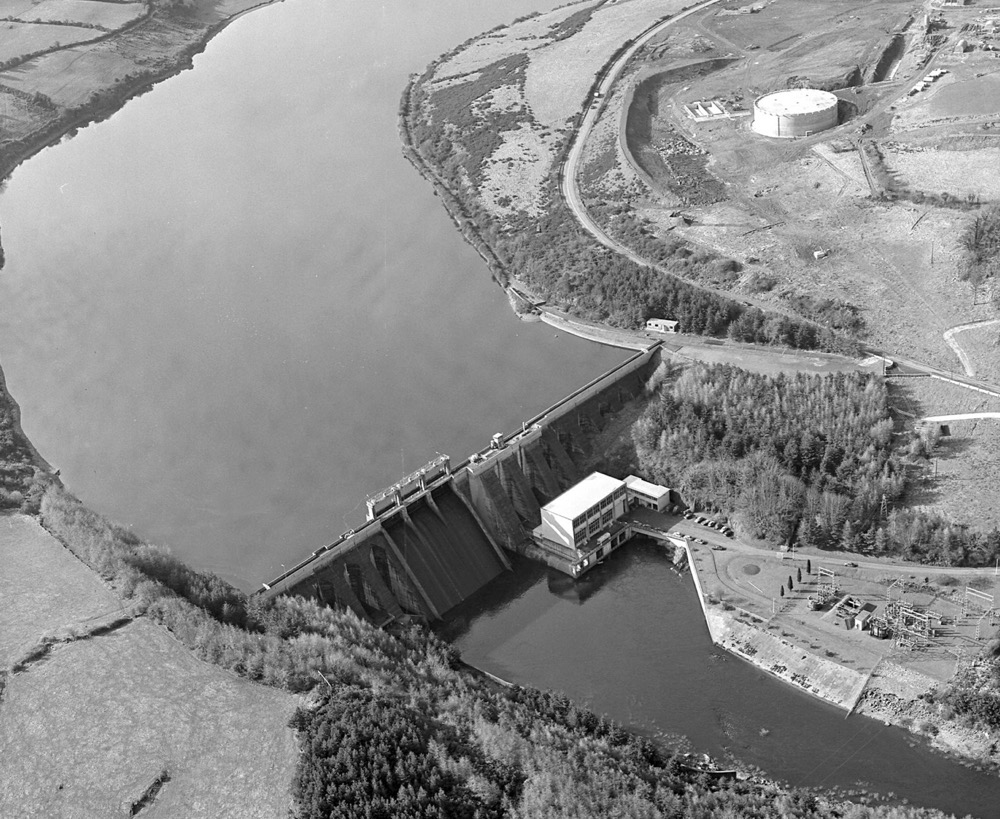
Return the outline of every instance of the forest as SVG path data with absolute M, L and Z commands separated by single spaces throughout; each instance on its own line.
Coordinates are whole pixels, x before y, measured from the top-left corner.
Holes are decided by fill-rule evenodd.
M 959 238 L 963 253 L 961 276 L 977 288 L 988 279 L 995 278 L 1000 266 L 1000 205 L 994 204 L 975 215 L 969 222 Z
M 35 453 L 25 437 L 20 432 L 18 421 L 18 409 L 8 392 L 0 373 L 0 510 L 19 509 L 28 513 L 37 512 L 44 489 L 50 479 L 48 473 L 36 461 Z
M 867 373 L 765 376 L 731 366 L 697 364 L 679 372 L 661 373 L 654 385 L 657 393 L 633 428 L 633 440 L 640 468 L 661 484 L 677 487 L 688 504 L 726 515 L 742 535 L 776 544 L 791 543 L 870 554 L 892 554 L 923 562 L 963 566 L 990 565 L 1000 554 L 1000 531 L 984 534 L 905 506 L 906 476 L 909 458 L 920 457 L 925 442 L 908 438 L 905 448 L 898 444 L 888 408 L 888 388 L 882 379 Z
M 912 819 L 941 817 L 940 812 L 911 807 L 871 807 L 779 786 L 761 779 L 715 781 L 680 767 L 676 755 L 555 694 L 501 686 L 464 667 L 455 649 L 418 624 L 380 629 L 350 613 L 301 598 L 281 597 L 270 600 L 243 593 L 216 576 L 191 569 L 165 549 L 144 542 L 131 531 L 86 508 L 55 480 L 49 480 L 40 504 L 40 521 L 74 554 L 104 578 L 127 603 L 132 616 L 146 616 L 161 624 L 198 657 L 259 683 L 310 695 L 291 722 L 300 737 L 301 757 L 293 788 L 299 818 L 340 817 L 596 817 L 619 816 L 692 818 L 739 817 L 826 819 Z M 14 424 L 9 427 L 14 453 L 31 451 Z M 10 420 L 16 417 L 13 405 L 6 406 Z
M 101 573 L 136 608 L 162 624 L 202 659 L 264 684 L 310 694 L 309 705 L 300 709 L 291 721 L 300 738 L 301 756 L 293 787 L 297 818 L 400 817 L 592 817 L 623 816 L 704 819 L 711 817 L 906 819 L 941 816 L 940 812 L 911 807 L 870 807 L 780 786 L 758 778 L 714 780 L 681 767 L 675 754 L 556 694 L 518 687 L 505 688 L 468 670 L 454 649 L 418 624 L 379 629 L 347 610 L 335 610 L 301 598 L 278 597 L 272 601 L 245 595 L 218 578 L 191 570 L 163 550 L 142 542 L 125 529 L 93 513 L 53 485 L 42 502 L 42 522 L 78 556 Z

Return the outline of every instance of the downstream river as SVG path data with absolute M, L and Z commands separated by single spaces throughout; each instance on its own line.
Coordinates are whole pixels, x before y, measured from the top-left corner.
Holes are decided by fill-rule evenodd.
M 0 199 L 0 217 L 8 265 L 0 276 L 0 358 L 31 439 L 85 501 L 187 559 L 249 589 L 363 518 L 363 498 L 443 451 L 459 459 L 624 358 L 626 354 L 517 321 L 480 259 L 463 241 L 428 186 L 402 158 L 396 127 L 397 102 L 409 75 L 458 42 L 531 10 L 552 8 L 563 0 L 383 0 L 290 0 L 238 19 L 184 73 L 18 169 Z M 696 749 L 735 754 L 797 784 L 833 785 L 868 780 L 916 801 L 980 814 L 1000 803 L 996 779 L 975 774 L 917 747 L 899 731 L 842 714 L 762 676 L 747 665 L 711 649 L 689 581 L 676 578 L 656 550 L 623 550 L 577 589 L 525 565 L 461 613 L 452 634 L 468 659 L 520 682 L 561 689 L 643 731 L 689 735 Z
M 465 661 L 515 683 L 558 690 L 635 730 L 671 742 L 686 736 L 693 751 L 710 753 L 722 760 L 735 757 L 795 786 L 867 790 L 958 814 L 995 819 L 1000 801 L 1000 777 L 970 770 L 935 752 L 907 732 L 861 716 L 846 718 L 844 712 L 782 682 L 712 645 L 691 578 L 675 574 L 661 546 L 637 539 L 574 584 L 569 578 L 523 559 L 482 593 L 455 610 L 441 634 L 459 648 Z
M 249 590 L 364 518 L 364 499 L 442 452 L 460 460 L 626 357 L 625 353 L 518 321 L 478 255 L 466 245 L 428 185 L 403 158 L 395 120 L 406 79 L 454 44 L 526 12 L 556 6 L 560 0 L 443 0 L 415 3 L 404 0 L 290 0 L 242 17 L 215 39 L 191 70 L 169 80 L 111 117 L 18 168 L 0 199 L 0 221 L 8 264 L 0 275 L 0 359 L 32 440 L 80 498 L 200 567 L 213 570 Z

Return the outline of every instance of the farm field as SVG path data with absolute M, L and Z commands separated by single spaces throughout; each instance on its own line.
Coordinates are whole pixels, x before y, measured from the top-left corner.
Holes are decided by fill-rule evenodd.
M 60 46 L 91 40 L 101 36 L 102 32 L 94 29 L 62 25 L 52 25 L 28 23 L 6 22 L 0 24 L 0 62 L 6 62 Z
M 0 748 L 0 815 L 7 819 L 49 816 L 88 818 L 125 815 L 159 776 L 169 775 L 153 803 L 144 810 L 143 816 L 268 817 L 284 816 L 290 804 L 289 787 L 298 751 L 288 721 L 300 700 L 289 694 L 246 681 L 197 659 L 162 628 L 141 617 L 131 621 L 118 596 L 32 518 L 13 513 L 0 518 L 0 669 Z M 47 652 L 37 650 L 43 639 L 51 644 Z
M 66 635 L 74 628 L 86 630 L 95 620 L 122 612 L 122 602 L 105 584 L 47 532 L 32 518 L 17 514 L 0 517 L 0 600 L 0 669 L 8 667 L 37 645 L 41 637 Z
M 143 817 L 283 817 L 292 805 L 289 788 L 298 752 L 293 732 L 287 725 L 298 699 L 279 691 L 250 683 L 198 660 L 158 626 L 140 619 L 112 633 L 56 647 L 46 659 L 9 678 L 0 715 L 0 814 L 9 819 L 48 816 L 89 818 L 127 815 L 157 779 L 165 781 L 152 804 L 143 810 Z
M 135 70 L 134 64 L 111 46 L 102 43 L 91 46 L 79 46 L 65 49 L 42 56 L 32 61 L 32 70 L 26 73 L 21 69 L 0 73 L 0 80 L 3 84 L 26 93 L 42 93 L 59 106 L 73 107 L 81 105 L 89 99 L 95 87 L 103 87 L 119 81 L 127 74 Z
M 101 0 L 42 0 L 35 2 L 28 0 L 0 0 L 0 17 L 7 17 L 27 22 L 56 23 L 82 23 L 87 25 L 96 26 L 112 31 L 121 27 L 145 13 L 147 7 L 142 3 L 129 3 L 101 2 Z
M 899 172 L 906 181 L 923 190 L 934 192 L 947 191 L 961 199 L 971 194 L 988 201 L 1000 200 L 1000 176 L 986 170 L 1000 166 L 1000 139 L 996 147 L 959 151 L 954 150 L 910 149 L 897 143 L 887 145 L 886 158 L 890 167 Z
M 0 0 L 0 17 L 32 22 L 50 23 L 54 22 L 83 24 L 114 30 L 143 15 L 146 9 L 144 3 L 104 2 L 97 0 L 41 0 L 37 3 L 30 0 Z

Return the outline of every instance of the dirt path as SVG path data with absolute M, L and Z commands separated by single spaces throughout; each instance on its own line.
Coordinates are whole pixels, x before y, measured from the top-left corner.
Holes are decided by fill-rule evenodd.
M 948 329 L 944 334 L 944 339 L 948 345 L 956 354 L 962 364 L 966 374 L 970 376 L 975 376 L 975 370 L 967 354 L 955 338 L 957 334 L 968 330 L 1000 324 L 1000 318 L 979 321 L 961 325 Z

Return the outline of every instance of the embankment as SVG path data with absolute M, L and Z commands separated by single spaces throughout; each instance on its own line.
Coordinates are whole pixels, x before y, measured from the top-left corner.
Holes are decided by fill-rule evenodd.
M 755 625 L 742 621 L 737 610 L 727 611 L 705 594 L 699 575 L 699 570 L 688 543 L 688 562 L 712 642 L 781 680 L 850 712 L 861 696 L 868 678 L 863 674 L 821 657 L 788 642 Z
M 706 621 L 715 644 L 739 656 L 770 674 L 809 693 L 850 712 L 865 686 L 867 675 L 811 653 L 755 625 L 744 622 L 718 606 L 705 606 Z
M 728 610 L 705 592 L 688 544 L 688 562 L 712 642 L 777 678 L 808 693 L 843 709 L 849 714 L 854 712 L 906 729 L 928 741 L 935 749 L 957 758 L 969 767 L 1000 768 L 1000 750 L 992 736 L 947 717 L 923 696 L 937 685 L 937 681 L 919 672 L 883 658 L 869 673 L 854 670 L 832 660 L 821 657 L 768 631 L 762 623 L 745 621 L 748 615 L 736 609 Z
M 955 719 L 945 719 L 938 708 L 923 696 L 938 685 L 937 681 L 920 672 L 889 661 L 883 661 L 874 669 L 856 708 L 857 712 L 907 729 L 926 738 L 936 750 L 959 758 L 965 763 L 995 769 L 1000 767 L 1000 751 L 993 735 L 961 723 Z

